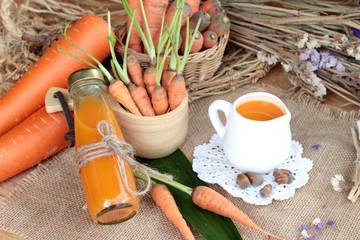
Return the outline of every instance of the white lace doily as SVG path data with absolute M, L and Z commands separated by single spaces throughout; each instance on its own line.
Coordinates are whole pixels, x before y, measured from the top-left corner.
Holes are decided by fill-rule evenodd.
M 294 178 L 291 184 L 278 184 L 274 181 L 273 172 L 262 174 L 264 181 L 262 185 L 255 187 L 251 185 L 245 189 L 241 189 L 236 182 L 237 174 L 243 173 L 231 165 L 224 154 L 220 137 L 215 133 L 207 144 L 198 145 L 194 150 L 194 157 L 192 166 L 193 170 L 197 173 L 199 178 L 208 183 L 214 184 L 218 184 L 233 196 L 242 198 L 247 203 L 258 205 L 268 205 L 274 200 L 284 200 L 293 197 L 296 189 L 305 186 L 309 178 L 308 173 L 312 168 L 313 164 L 312 160 L 302 157 L 303 149 L 302 145 L 299 142 L 292 140 L 292 144 L 290 153 L 286 161 L 277 168 L 287 169 L 292 172 Z M 265 198 L 261 196 L 259 192 L 262 187 L 269 183 L 272 185 L 273 189 L 271 194 Z

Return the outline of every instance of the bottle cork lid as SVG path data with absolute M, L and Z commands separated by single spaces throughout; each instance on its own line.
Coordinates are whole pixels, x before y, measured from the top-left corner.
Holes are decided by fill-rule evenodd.
M 95 82 L 93 81 L 99 82 L 99 81 L 103 83 L 104 85 L 108 85 L 109 83 L 104 77 L 103 73 L 98 69 L 94 68 L 88 68 L 86 69 L 81 69 L 74 72 L 69 76 L 67 81 L 68 85 L 69 91 L 71 91 L 71 89 L 74 85 L 83 84 L 87 84 L 90 82 Z

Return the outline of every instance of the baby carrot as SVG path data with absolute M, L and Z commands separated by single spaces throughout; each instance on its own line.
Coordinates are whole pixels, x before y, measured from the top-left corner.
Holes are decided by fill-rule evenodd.
M 51 87 L 57 87 L 66 88 L 68 76 L 73 72 L 88 66 L 84 62 L 64 54 L 57 51 L 58 46 L 74 54 L 81 56 L 89 61 L 94 62 L 77 49 L 68 44 L 62 36 L 58 41 L 53 44 L 50 49 L 45 52 L 38 60 L 14 85 L 7 93 L 0 98 L 0 108 L 3 113 L 0 119 L 0 136 L 21 122 L 44 105 L 44 100 L 47 90 Z M 77 44 L 85 49 L 100 61 L 104 60 L 110 53 L 107 37 L 107 23 L 101 18 L 95 15 L 88 15 L 79 19 L 69 28 L 68 33 L 69 37 Z
M 202 48 L 204 49 L 207 49 L 213 47 L 218 42 L 218 38 L 217 34 L 213 31 L 209 30 L 206 30 L 206 31 L 202 33 L 204 41 L 203 40 L 203 44 Z
M 154 66 L 150 66 L 145 69 L 143 80 L 144 78 L 144 83 L 148 94 L 149 94 L 150 97 L 156 85 L 156 68 Z
M 161 86 L 156 86 L 152 93 L 151 98 L 153 108 L 156 115 L 160 115 L 164 114 L 168 111 L 169 105 L 167 94 L 167 91 L 160 85 Z
M 202 32 L 196 31 L 196 33 L 194 29 L 190 29 L 190 37 L 193 37 L 194 35 L 194 40 L 192 46 L 191 44 L 190 52 L 188 53 L 192 53 L 199 52 L 200 51 L 203 45 L 203 41 L 204 41 L 202 34 L 200 33 Z M 180 53 L 183 54 L 184 54 L 186 45 L 186 43 L 187 42 L 183 41 L 181 46 L 180 49 Z M 183 33 L 182 37 L 184 39 L 186 39 L 185 34 L 186 30 L 181 32 Z
M 133 114 L 138 115 L 142 115 L 139 110 L 131 96 L 130 92 L 126 85 L 121 81 L 117 80 L 112 82 L 108 88 L 109 93 L 121 104 L 128 110 Z
M 185 96 L 186 89 L 186 85 L 185 80 L 182 74 L 176 74 L 175 76 L 170 83 L 169 87 L 168 88 L 168 92 L 169 106 L 171 110 L 174 110 L 177 106 L 181 105 L 180 104 L 183 100 Z
M 131 18 L 128 14 L 127 21 L 127 26 L 126 24 L 127 32 L 127 33 L 131 33 L 131 35 L 128 47 L 139 53 L 141 53 L 143 52 L 142 48 L 142 44 L 141 39 L 136 29 L 130 29 Z M 140 1 L 142 0 L 130 0 L 128 1 L 130 9 L 134 12 L 136 9 L 135 18 L 137 22 L 138 22 L 141 27 L 143 23 L 143 21 L 142 14 L 140 8 Z
M 139 110 L 143 116 L 155 116 L 155 113 L 151 104 L 151 101 L 148 94 L 147 93 L 146 89 L 143 87 L 138 87 L 132 84 L 127 88 L 129 88 L 130 94 Z
M 198 31 L 202 33 L 209 25 L 211 21 L 211 18 L 209 13 L 205 12 L 200 10 L 201 11 L 196 12 L 190 19 L 190 29 L 195 29 L 196 26 L 199 19 L 201 19 L 201 22 Z
M 176 70 L 172 70 L 171 68 L 168 68 L 163 72 L 162 77 L 161 83 L 163 87 L 167 92 L 169 87 L 169 86 L 172 80 L 176 74 Z
M 218 36 L 219 37 L 223 36 L 229 29 L 230 27 L 230 19 L 224 14 L 219 14 L 214 17 L 213 17 L 209 26 L 208 25 L 208 30 L 211 30 L 215 32 Z
M 136 85 L 137 86 L 145 87 L 144 81 L 143 78 L 143 70 L 138 59 L 135 54 L 131 54 L 131 52 L 127 57 L 127 69 L 129 74 L 131 78 L 132 83 Z
M 192 195 L 192 201 L 198 206 L 202 208 L 207 210 L 229 218 L 243 225 L 251 228 L 261 232 L 276 239 L 284 239 L 264 230 L 254 223 L 244 212 L 239 209 L 230 201 L 219 193 L 212 189 L 208 187 L 204 186 L 198 186 L 193 190 Z
M 160 0 L 156 1 L 152 0 L 142 0 L 147 21 L 150 32 L 151 37 L 153 40 L 156 34 L 159 30 L 161 25 L 163 13 L 164 12 L 166 11 L 169 1 L 167 0 Z M 145 33 L 145 29 L 143 26 L 143 30 Z
M 221 4 L 220 0 L 207 0 L 205 1 L 200 5 L 199 10 L 206 11 L 204 12 L 209 12 L 210 10 L 210 9 L 221 6 Z
M 22 122 L 0 137 L 0 183 L 34 166 L 44 160 L 54 155 L 67 147 L 69 143 L 65 140 L 64 136 L 69 130 L 64 115 L 59 112 L 50 114 L 46 112 L 45 105 Z M 3 114 L 4 117 L 7 114 Z
M 195 240 L 195 238 L 189 227 L 186 222 L 179 210 L 174 199 L 169 190 L 164 184 L 156 184 L 152 187 L 151 194 L 151 195 L 156 204 L 160 207 L 168 218 L 179 230 L 182 234 L 185 240 Z

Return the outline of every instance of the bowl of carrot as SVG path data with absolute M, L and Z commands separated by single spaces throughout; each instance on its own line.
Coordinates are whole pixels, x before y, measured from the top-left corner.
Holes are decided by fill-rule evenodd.
M 173 110 L 161 115 L 155 116 L 141 116 L 130 113 L 118 104 L 113 104 L 113 110 L 118 121 L 125 140 L 132 145 L 135 151 L 135 155 L 143 158 L 154 159 L 164 157 L 169 155 L 178 149 L 185 141 L 187 135 L 188 125 L 188 97 L 186 92 L 186 94 L 179 106 Z

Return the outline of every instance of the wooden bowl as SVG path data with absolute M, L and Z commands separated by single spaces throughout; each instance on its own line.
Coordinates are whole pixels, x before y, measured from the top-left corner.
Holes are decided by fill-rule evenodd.
M 184 142 L 187 134 L 188 126 L 188 94 L 186 94 L 185 98 L 179 106 L 174 110 L 162 115 L 151 117 L 153 116 L 136 116 L 124 110 L 119 104 L 113 105 L 114 112 L 126 142 L 130 143 L 135 148 L 135 155 L 143 158 L 154 159 L 164 157 L 169 155 L 178 149 Z

